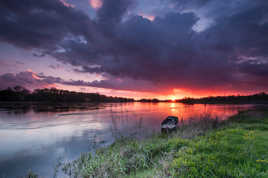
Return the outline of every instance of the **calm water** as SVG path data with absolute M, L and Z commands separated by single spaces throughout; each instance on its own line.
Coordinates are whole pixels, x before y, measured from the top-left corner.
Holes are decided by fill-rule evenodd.
M 0 177 L 15 178 L 26 174 L 30 169 L 37 173 L 43 177 L 47 178 L 53 177 L 55 167 L 59 161 L 67 161 L 76 159 L 81 153 L 86 152 L 93 151 L 97 148 L 109 145 L 116 139 L 122 136 L 130 136 L 143 137 L 160 131 L 160 124 L 163 119 L 169 115 L 173 115 L 177 116 L 181 119 L 198 118 L 205 114 L 209 114 L 213 117 L 217 117 L 221 119 L 225 119 L 241 110 L 245 110 L 254 106 L 250 105 L 187 105 L 176 103 L 126 103 L 124 104 L 107 104 L 101 105 L 92 109 L 60 112 L 37 112 L 33 110 L 29 110 L 26 112 L 20 112 L 1 109 L 0 112 Z

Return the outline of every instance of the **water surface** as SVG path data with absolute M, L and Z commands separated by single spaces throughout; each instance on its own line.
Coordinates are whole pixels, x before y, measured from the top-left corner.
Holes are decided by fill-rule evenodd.
M 86 109 L 81 110 L 77 109 L 64 111 L 58 110 L 54 112 L 50 110 L 46 112 L 34 109 L 20 110 L 0 109 L 0 177 L 15 178 L 26 174 L 30 170 L 37 173 L 43 177 L 48 178 L 52 177 L 56 166 L 59 161 L 69 161 L 78 158 L 81 153 L 92 151 L 99 147 L 106 146 L 114 142 L 114 140 L 124 136 L 141 138 L 160 131 L 160 124 L 163 119 L 170 115 L 175 115 L 184 120 L 191 118 L 198 118 L 207 114 L 214 118 L 225 119 L 235 114 L 239 111 L 249 109 L 253 105 L 186 105 L 178 103 L 124 103 L 122 104 L 104 104 L 91 106 Z

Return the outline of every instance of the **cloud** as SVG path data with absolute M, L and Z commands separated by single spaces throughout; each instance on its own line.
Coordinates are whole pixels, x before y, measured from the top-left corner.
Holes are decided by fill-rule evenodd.
M 142 81 L 135 81 L 131 79 L 109 78 L 110 79 L 100 80 L 102 81 L 96 80 L 91 82 L 87 82 L 82 80 L 65 80 L 59 77 L 47 76 L 41 73 L 38 74 L 32 71 L 28 70 L 29 71 L 20 72 L 16 74 L 8 73 L 6 73 L 2 75 L 0 75 L 0 89 L 5 89 L 9 87 L 20 86 L 22 86 L 26 88 L 31 90 L 39 88 L 45 88 L 56 87 L 58 84 L 70 86 L 89 87 L 94 87 L 108 89 L 122 90 L 139 91 L 155 91 L 158 89 L 153 87 L 152 86 L 150 82 Z
M 66 81 L 63 83 L 62 84 L 78 86 L 82 86 L 93 87 L 109 89 L 120 90 L 136 91 L 147 92 L 152 91 L 157 92 L 161 91 L 156 86 L 152 85 L 152 83 L 147 81 L 139 80 L 134 80 L 130 78 L 108 78 L 110 79 L 105 79 L 100 81 L 96 80 L 91 82 L 86 82 L 81 80 L 77 81 Z
M 60 1 L 64 6 L 74 8 L 76 6 L 74 5 L 69 3 L 65 0 L 60 0 Z
M 151 21 L 154 21 L 155 17 L 155 16 L 142 13 L 138 14 L 141 16 L 142 16 L 142 17 L 147 19 Z
M 9 87 L 20 86 L 22 86 L 28 89 L 32 90 L 38 88 L 53 87 L 54 82 L 45 81 L 41 80 L 37 74 L 30 71 L 24 71 L 26 72 L 21 72 L 16 74 L 8 73 L 1 75 L 0 76 L 0 89 L 5 89 Z
M 46 51 L 53 50 L 61 42 L 68 36 L 87 36 L 88 38 L 92 37 L 92 30 L 95 28 L 88 16 L 74 8 L 70 8 L 66 1 L 50 0 L 44 0 L 38 1 L 30 0 L 26 0 L 22 3 L 21 1 L 17 0 L 10 0 L 8 1 L 1 1 L 0 4 L 1 11 L 0 12 L 0 23 L 1 27 L 5 27 L 0 29 L 0 40 L 20 47 L 29 49 L 34 48 L 38 48 Z
M 103 0 L 103 4 L 101 8 L 99 9 L 97 13 L 98 17 L 98 22 L 101 24 L 113 25 L 119 23 L 125 13 L 127 13 L 128 9 L 133 5 L 134 1 L 135 0 Z
M 59 64 L 55 64 L 57 65 L 50 64 L 48 67 L 52 69 L 57 70 L 61 68 L 61 65 Z
M 97 9 L 101 8 L 103 4 L 102 0 L 89 0 L 89 2 L 92 8 Z
M 135 9 L 137 1 L 131 0 L 103 0 L 102 5 L 97 11 L 97 19 L 92 19 L 75 8 L 70 8 L 55 0 L 38 1 L 30 0 L 21 3 L 17 0 L 1 1 L 0 22 L 0 40 L 25 48 L 37 48 L 65 63 L 81 67 L 81 72 L 96 73 L 104 76 L 108 76 L 106 80 L 87 83 L 80 81 L 68 81 L 68 85 L 87 85 L 107 88 L 144 91 L 167 92 L 174 89 L 197 90 L 205 91 L 211 89 L 225 91 L 246 91 L 250 88 L 257 90 L 267 90 L 268 86 L 263 81 L 268 78 L 267 58 L 268 54 L 268 3 L 264 1 L 236 0 L 225 2 L 218 0 L 192 0 L 188 1 L 182 0 L 169 0 L 173 5 L 170 11 L 155 17 L 153 21 L 146 19 L 139 15 L 128 14 L 131 10 Z M 194 28 L 199 23 L 205 26 L 199 32 Z M 255 60 L 251 60 L 240 62 L 242 58 Z M 53 81 L 65 83 L 67 81 Z

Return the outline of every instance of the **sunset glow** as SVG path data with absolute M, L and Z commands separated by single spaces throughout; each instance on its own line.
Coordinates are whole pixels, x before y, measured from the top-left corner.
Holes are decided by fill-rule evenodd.
M 102 0 L 89 0 L 89 2 L 92 8 L 97 9 L 101 8 L 103 4 Z
M 138 14 L 141 16 L 146 19 L 151 20 L 149 21 L 154 21 L 155 20 L 155 16 L 141 13 L 142 14 Z
M 74 5 L 69 3 L 65 0 L 59 0 L 64 6 L 74 8 L 76 6 Z
M 265 119 L 268 118 L 268 0 L 0 0 L 0 175 L 8 178 L 23 177 L 127 177 L 255 177 L 267 176 L 268 155 L 263 154 L 268 146 L 268 133 Z
M 174 102 L 174 100 L 175 102 L 177 98 L 175 96 L 171 96 L 170 99 L 170 100 Z
M 143 0 L 126 1 L 100 0 L 42 0 L 42 2 L 26 0 L 29 6 L 24 6 L 17 0 L 9 0 L 10 4 L 0 3 L 1 12 L 9 14 L 1 16 L 0 49 L 1 54 L 0 65 L 0 89 L 20 85 L 30 90 L 52 86 L 62 89 L 83 92 L 96 92 L 111 96 L 132 97 L 136 99 L 147 98 L 154 98 L 173 101 L 187 97 L 199 98 L 208 96 L 245 95 L 268 91 L 268 71 L 267 40 L 267 10 L 259 11 L 260 8 L 267 8 L 261 1 L 243 1 L 235 0 L 232 4 L 209 1 L 203 4 L 200 0 L 187 3 L 174 1 L 170 2 Z M 222 7 L 226 11 L 218 12 Z M 13 12 L 11 16 L 8 12 Z

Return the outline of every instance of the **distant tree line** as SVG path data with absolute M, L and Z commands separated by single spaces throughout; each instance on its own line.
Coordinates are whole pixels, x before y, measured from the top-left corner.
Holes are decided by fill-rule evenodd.
M 155 102 L 156 103 L 161 101 L 157 99 L 141 99 L 137 101 L 140 102 Z
M 90 93 L 76 92 L 65 90 L 60 90 L 55 88 L 47 89 L 48 88 L 42 89 L 37 89 L 32 92 L 20 86 L 16 86 L 16 87 L 4 89 L 5 90 L 0 90 L 0 101 L 5 102 L 59 102 L 133 102 L 134 100 L 135 99 L 116 97 L 110 97 L 96 93 Z
M 186 98 L 179 100 L 176 101 L 179 102 L 187 104 L 268 104 L 268 94 L 264 93 L 253 94 L 255 95 L 239 96 L 241 95 L 233 96 L 235 95 L 229 96 L 225 96 L 207 97 L 197 99 L 193 98 Z
M 153 99 L 142 99 L 138 100 L 138 102 L 151 103 L 165 102 L 171 102 L 171 100 L 160 100 L 155 98 Z

